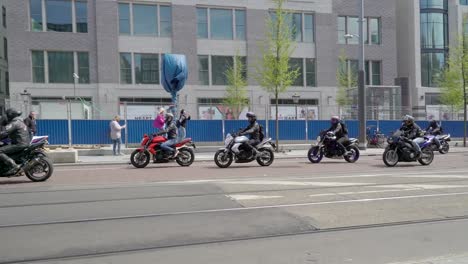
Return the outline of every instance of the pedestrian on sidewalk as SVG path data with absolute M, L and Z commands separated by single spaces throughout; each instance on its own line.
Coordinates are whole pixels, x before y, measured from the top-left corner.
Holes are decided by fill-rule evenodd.
M 24 120 L 25 125 L 27 126 L 30 137 L 30 140 L 32 140 L 33 136 L 35 136 L 37 133 L 37 126 L 36 122 L 37 114 L 33 111 L 32 110 L 29 114 L 29 116 L 25 119 Z
M 158 115 L 153 122 L 153 127 L 157 129 L 159 130 L 157 131 L 163 130 L 165 125 L 165 118 L 166 110 L 162 107 L 161 107 Z
M 183 108 L 180 112 L 180 115 L 178 121 L 177 119 L 178 137 L 178 142 L 180 142 L 184 139 L 186 138 L 186 129 L 187 121 L 190 120 L 191 120 L 191 116 L 188 113 L 187 114 Z
M 126 124 L 122 126 L 119 124 L 120 120 L 120 116 L 115 116 L 113 120 L 111 121 L 110 125 L 111 133 L 111 137 L 113 144 L 113 155 L 115 156 L 119 155 L 123 155 L 121 152 L 121 143 L 122 145 L 121 136 L 121 130 L 126 128 Z

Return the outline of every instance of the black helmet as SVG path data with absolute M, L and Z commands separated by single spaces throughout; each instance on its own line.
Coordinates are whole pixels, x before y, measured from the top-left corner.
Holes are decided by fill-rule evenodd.
M 13 108 L 10 108 L 6 110 L 6 117 L 8 122 L 12 121 L 13 119 L 22 115 L 22 112 L 17 110 Z
M 430 123 L 431 126 L 437 126 L 437 121 L 435 120 L 431 120 Z
M 252 112 L 248 112 L 247 111 L 246 116 L 250 123 L 252 123 L 256 121 L 257 119 L 256 115 L 254 115 L 256 114 Z
M 405 115 L 403 119 L 403 121 L 406 125 L 410 125 L 414 124 L 414 117 L 410 115 Z

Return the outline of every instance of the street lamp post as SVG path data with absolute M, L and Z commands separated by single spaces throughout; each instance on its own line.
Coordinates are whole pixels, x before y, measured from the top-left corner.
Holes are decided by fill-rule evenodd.
M 74 96 L 75 101 L 76 99 L 76 84 L 78 80 L 79 82 L 79 78 L 80 78 L 77 73 L 74 72 L 73 75 L 74 80 L 73 82 L 74 88 L 73 92 Z
M 359 35 L 346 34 L 344 38 L 348 38 L 359 37 L 359 61 L 358 84 L 358 109 L 359 131 L 359 140 L 360 144 L 359 148 L 365 150 L 367 145 L 366 132 L 366 101 L 365 78 L 365 74 L 364 70 L 365 66 L 364 39 L 363 33 L 364 35 L 364 0 L 361 0 L 360 3 L 359 29 Z
M 299 103 L 300 95 L 299 95 L 295 93 L 294 93 L 292 97 L 293 101 L 295 105 L 295 118 L 297 121 L 298 117 L 298 113 L 297 104 Z

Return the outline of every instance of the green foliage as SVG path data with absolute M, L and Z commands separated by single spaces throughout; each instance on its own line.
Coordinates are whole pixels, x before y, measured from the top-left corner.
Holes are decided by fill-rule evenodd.
M 462 36 L 459 40 L 457 45 L 450 48 L 449 59 L 447 64 L 444 70 L 438 83 L 441 88 L 441 100 L 444 105 L 452 106 L 451 107 L 456 110 L 460 110 L 463 109 L 463 98 L 464 92 L 463 90 L 467 80 L 468 80 L 468 56 L 466 56 L 468 51 L 468 47 L 463 43 L 468 43 L 466 36 Z
M 228 106 L 232 110 L 234 118 L 238 119 L 240 114 L 245 107 L 249 105 L 248 92 L 246 88 L 247 82 L 243 73 L 245 70 L 245 66 L 240 57 L 236 55 L 234 58 L 233 65 L 230 65 L 225 73 L 227 80 L 228 85 L 225 96 L 224 105 Z
M 358 81 L 358 76 L 353 71 L 349 71 L 347 65 L 348 59 L 343 49 L 341 51 L 339 58 L 339 63 L 336 74 L 337 83 L 338 89 L 337 93 L 336 102 L 341 107 L 345 106 L 349 106 L 352 102 L 352 100 L 348 94 L 348 89 L 352 88 L 357 87 Z

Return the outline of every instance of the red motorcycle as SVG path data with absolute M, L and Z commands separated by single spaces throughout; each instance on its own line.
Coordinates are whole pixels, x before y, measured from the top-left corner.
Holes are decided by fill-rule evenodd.
M 180 152 L 174 159 L 171 154 L 166 152 L 161 149 L 161 144 L 167 141 L 167 138 L 160 136 L 149 136 L 145 134 L 141 143 L 141 147 L 132 152 L 130 159 L 133 166 L 137 168 L 142 168 L 146 167 L 149 163 L 152 157 L 154 163 L 166 163 L 174 160 L 181 166 L 189 166 L 193 163 L 194 159 L 194 153 L 193 148 L 195 148 L 195 144 L 193 143 L 191 138 L 184 139 L 170 147 L 175 148 Z

